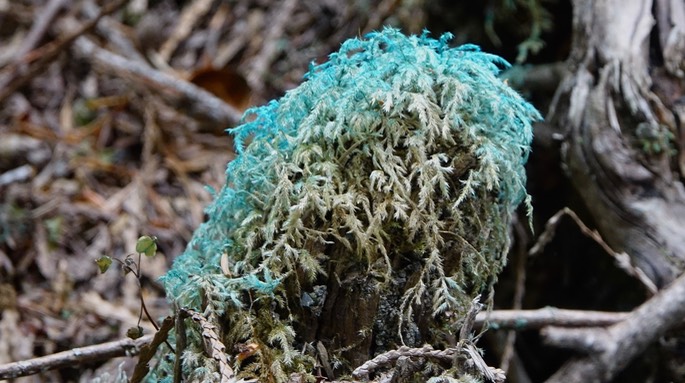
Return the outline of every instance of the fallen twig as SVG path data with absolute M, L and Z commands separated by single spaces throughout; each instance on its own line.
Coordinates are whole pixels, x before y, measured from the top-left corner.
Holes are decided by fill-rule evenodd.
M 284 0 L 278 9 L 274 9 L 274 19 L 265 37 L 262 49 L 258 56 L 254 58 L 252 65 L 252 69 L 246 78 L 251 88 L 260 91 L 264 88 L 263 80 L 276 56 L 281 52 L 283 31 L 288 23 L 291 19 L 291 15 L 297 3 L 297 0 Z
M 218 363 L 220 376 L 220 383 L 236 383 L 235 373 L 228 363 L 225 351 L 225 347 L 216 332 L 216 326 L 209 322 L 202 314 L 190 309 L 182 308 L 179 313 L 185 317 L 189 317 L 201 327 L 204 344 L 206 353 Z
M 133 340 L 128 338 L 116 341 L 96 345 L 77 348 L 42 357 L 0 365 L 0 380 L 14 378 L 31 375 L 50 370 L 76 365 L 82 363 L 106 360 L 118 357 L 127 356 L 133 356 L 139 354 L 142 347 L 150 343 L 153 339 L 153 335 L 149 335 Z
M 564 327 L 590 327 L 609 326 L 626 319 L 631 314 L 626 312 L 609 312 L 574 310 L 560 309 L 550 307 L 534 310 L 496 310 L 489 312 L 482 312 L 477 315 L 475 323 L 476 328 L 487 324 L 489 328 L 495 330 L 506 329 L 521 330 L 538 329 L 549 326 Z
M 370 374 L 377 369 L 394 363 L 401 357 L 405 356 L 412 357 L 419 357 L 430 358 L 448 362 L 452 362 L 453 357 L 460 351 L 455 348 L 451 348 L 444 350 L 435 350 L 429 345 L 425 345 L 420 348 L 412 348 L 405 346 L 384 353 L 377 356 L 372 359 L 367 361 L 353 371 L 352 375 L 358 379 L 367 379 Z
M 19 65 L 25 54 L 35 47 L 49 28 L 53 20 L 59 12 L 66 4 L 66 0 L 50 0 L 38 15 L 30 30 L 22 42 L 13 61 Z M 94 17 L 98 17 L 95 14 Z
M 513 261 L 513 269 L 515 273 L 515 283 L 512 310 L 521 310 L 522 304 L 525 293 L 526 267 L 528 256 L 528 238 L 527 231 L 523 223 L 515 216 L 513 224 L 513 228 L 516 234 L 516 252 L 512 251 Z M 514 356 L 514 350 L 517 336 L 517 332 L 512 329 L 507 333 L 500 359 L 500 368 L 505 372 L 509 371 L 510 362 Z
M 39 73 L 61 52 L 65 49 L 81 36 L 94 28 L 102 17 L 106 16 L 114 12 L 129 1 L 127 0 L 117 0 L 107 4 L 96 17 L 90 20 L 73 31 L 68 33 L 62 39 L 48 43 L 35 50 L 28 53 L 20 60 L 9 66 L 4 77 L 0 79 L 0 102 L 4 101 L 7 97 L 36 76 Z M 28 68 L 22 70 L 26 64 Z
M 154 356 L 158 347 L 163 343 L 167 343 L 168 345 L 167 339 L 169 331 L 174 327 L 175 317 L 167 316 L 161 325 L 160 329 L 154 334 L 154 336 L 150 342 L 141 347 L 139 360 L 135 367 L 133 374 L 130 380 L 131 383 L 137 383 L 142 381 L 149 371 L 149 362 Z
M 189 101 L 190 113 L 225 126 L 234 125 L 240 120 L 242 113 L 210 93 L 184 80 L 159 71 L 142 63 L 130 60 L 99 47 L 89 39 L 81 36 L 74 44 L 74 48 L 78 54 L 92 61 L 99 67 L 108 72 L 127 78 L 141 79 L 147 84 L 160 89 L 169 90 Z
M 213 3 L 213 0 L 197 0 L 192 2 L 187 6 L 186 6 L 178 19 L 178 23 L 169 37 L 162 46 L 159 51 L 159 56 L 165 63 L 169 61 L 172 55 L 182 41 L 190 35 L 196 23 L 209 12 Z
M 474 323 L 474 327 L 481 328 L 487 323 L 490 329 L 496 330 L 503 329 L 523 330 L 544 328 L 548 326 L 559 327 L 596 327 L 613 325 L 625 320 L 633 314 L 624 312 L 605 312 L 557 309 L 548 307 L 536 310 L 497 310 L 478 313 Z M 116 357 L 137 355 L 142 347 L 150 343 L 154 335 L 148 335 L 135 340 L 127 339 L 74 349 L 43 357 L 23 361 L 0 365 L 0 379 L 6 379 L 35 374 L 40 372 L 74 365 L 79 363 L 110 359 Z M 424 356 L 442 359 L 449 358 L 452 351 L 428 349 L 424 347 L 419 349 L 401 348 L 392 354 L 383 354 L 359 367 L 357 377 L 378 367 L 385 363 L 390 363 L 400 356 L 420 352 Z
M 134 43 L 117 27 L 118 21 L 111 17 L 104 17 L 96 27 L 98 34 L 106 39 L 117 52 L 129 58 L 143 63 L 147 62 L 145 58 L 137 49 Z M 100 12 L 100 8 L 96 5 L 94 0 L 83 1 L 83 9 L 85 14 L 89 17 L 94 17 Z

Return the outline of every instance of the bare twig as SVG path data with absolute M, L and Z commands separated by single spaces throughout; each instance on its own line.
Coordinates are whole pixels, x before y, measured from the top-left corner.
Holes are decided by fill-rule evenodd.
M 503 73 L 503 76 L 514 89 L 521 90 L 552 93 L 555 91 L 565 75 L 568 69 L 565 62 L 555 62 L 551 63 L 532 65 L 515 65 Z
M 272 62 L 281 51 L 282 44 L 281 39 L 284 34 L 283 32 L 297 3 L 297 0 L 284 0 L 279 8 L 274 10 L 275 19 L 270 24 L 269 30 L 264 40 L 264 44 L 260 53 L 254 60 L 252 65 L 252 69 L 247 77 L 248 84 L 254 89 L 260 91 L 264 88 L 263 80 L 270 67 Z
M 609 338 L 609 331 L 605 328 L 569 328 L 550 326 L 541 330 L 541 335 L 545 344 L 551 346 L 573 350 L 585 354 L 602 352 L 607 343 L 610 342 Z
M 496 368 L 491 367 L 486 364 L 478 350 L 474 345 L 470 343 L 466 343 L 464 347 L 464 351 L 469 355 L 470 360 L 479 371 L 485 376 L 488 381 L 495 383 L 502 383 L 506 380 L 506 376 L 503 370 Z
M 522 307 L 522 303 L 525 292 L 526 271 L 528 238 L 525 226 L 520 221 L 517 216 L 513 225 L 516 235 L 516 244 L 517 244 L 514 261 L 515 283 L 514 294 L 512 308 L 514 310 L 520 310 Z M 505 371 L 508 371 L 511 360 L 514 355 L 514 347 L 516 340 L 517 333 L 511 329 L 507 334 L 505 343 L 501 358 L 500 368 Z
M 559 211 L 547 221 L 544 232 L 540 235 L 535 245 L 530 249 L 529 254 L 533 256 L 541 253 L 545 246 L 552 240 L 561 217 L 565 215 L 569 216 L 578 226 L 583 234 L 594 240 L 598 244 L 610 255 L 615 258 L 617 265 L 628 274 L 639 280 L 647 289 L 651 294 L 655 294 L 658 290 L 654 282 L 645 274 L 643 270 L 632 264 L 630 256 L 623 252 L 619 253 L 615 251 L 604 241 L 599 233 L 595 230 L 590 229 L 577 215 L 574 211 L 567 207 Z
M 547 307 L 542 309 L 532 310 L 497 310 L 479 313 L 476 318 L 475 326 L 479 327 L 487 324 L 493 330 L 506 329 L 523 330 L 543 328 L 547 326 L 568 327 L 590 327 L 607 326 L 615 324 L 627 318 L 630 313 L 624 312 L 610 312 L 570 310 Z
M 459 354 L 467 355 L 470 361 L 489 381 L 497 383 L 504 382 L 505 376 L 502 370 L 490 367 L 487 365 L 478 351 L 469 341 L 465 342 L 460 342 L 458 347 L 454 347 L 443 350 L 435 350 L 429 345 L 425 345 L 420 348 L 412 348 L 405 346 L 383 353 L 364 363 L 353 371 L 352 375 L 357 379 L 364 381 L 368 380 L 369 375 L 374 371 L 378 369 L 395 363 L 401 358 L 411 357 L 416 358 L 427 358 L 449 363 L 454 363 L 455 357 Z
M 479 295 L 473 299 L 471 306 L 465 317 L 464 322 L 460 330 L 459 336 L 459 340 L 471 340 L 471 332 L 478 313 L 480 312 L 484 305 L 480 303 L 481 296 Z
M 26 164 L 0 174 L 0 187 L 13 183 L 18 182 L 23 182 L 29 179 L 35 175 L 35 169 L 30 165 Z
M 685 314 L 685 273 L 670 285 L 628 315 L 626 319 L 606 329 L 587 330 L 581 334 L 586 339 L 592 339 L 591 350 L 590 354 L 569 361 L 547 381 L 547 383 L 592 382 L 608 382 L 632 360 L 667 331 L 681 324 Z
M 145 58 L 138 50 L 133 42 L 117 27 L 118 21 L 110 17 L 104 17 L 96 27 L 97 32 L 103 37 L 115 48 L 117 52 L 129 58 L 143 63 L 147 62 Z M 88 0 L 83 3 L 83 10 L 88 17 L 95 17 L 100 11 L 99 7 L 95 4 L 94 0 Z
M 214 1 L 212 0 L 194 0 L 186 7 L 185 7 L 174 30 L 159 50 L 159 56 L 164 62 L 168 62 L 174 52 L 178 46 L 192 31 L 194 26 L 210 9 Z
M 138 354 L 142 347 L 150 343 L 153 339 L 153 335 L 148 335 L 135 340 L 130 339 L 126 339 L 90 346 L 78 348 L 46 356 L 18 362 L 9 363 L 4 365 L 0 365 L 0 380 L 7 379 L 11 379 L 69 366 L 73 366 L 82 363 L 106 360 L 113 358 L 125 356 L 133 356 Z
M 129 0 L 117 0 L 107 4 L 98 15 L 61 39 L 57 41 L 51 42 L 23 56 L 23 59 L 9 66 L 4 77 L 0 79 L 0 103 L 10 95 L 33 78 L 39 73 L 61 52 L 78 38 L 94 28 L 102 17 L 106 16 L 114 12 L 124 5 Z M 25 71 L 21 70 L 27 63 L 29 66 Z
M 63 7 L 65 6 L 66 0 L 50 0 L 38 15 L 29 32 L 23 40 L 21 45 L 19 48 L 13 61 L 18 64 L 23 58 L 23 56 L 36 46 L 49 28 L 52 21 Z
M 481 312 L 476 316 L 475 327 L 482 327 L 487 323 L 491 329 L 514 329 L 518 330 L 542 328 L 547 326 L 568 327 L 595 327 L 612 325 L 625 320 L 633 314 L 622 312 L 606 312 L 571 310 L 547 308 L 536 310 L 497 310 L 489 312 Z M 152 342 L 152 334 L 135 340 L 128 339 L 75 349 L 47 356 L 0 366 L 0 379 L 7 379 L 30 375 L 49 370 L 75 365 L 80 363 L 111 359 L 116 357 L 137 355 L 142 347 Z M 416 349 L 405 347 L 380 355 L 355 370 L 354 377 L 362 377 L 376 369 L 393 362 L 401 356 L 416 356 L 429 357 L 440 360 L 449 361 L 456 350 L 452 349 L 444 350 L 435 350 L 425 347 Z
M 88 38 L 82 37 L 77 40 L 74 47 L 78 54 L 93 61 L 96 65 L 104 70 L 121 76 L 143 81 L 147 84 L 157 88 L 173 92 L 188 101 L 190 105 L 190 113 L 222 125 L 234 125 L 241 119 L 241 113 L 236 109 L 210 93 L 189 82 L 154 69 L 142 63 L 130 60 L 99 47 Z

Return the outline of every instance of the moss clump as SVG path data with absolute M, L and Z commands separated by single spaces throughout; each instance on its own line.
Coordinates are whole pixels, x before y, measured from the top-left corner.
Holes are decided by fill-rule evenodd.
M 163 279 L 169 296 L 176 305 L 202 311 L 222 332 L 229 354 L 235 345 L 257 346 L 259 351 L 236 365 L 240 376 L 283 382 L 292 372 L 312 376 L 315 359 L 306 346 L 322 342 L 337 373 L 345 373 L 370 356 L 401 344 L 442 346 L 454 336 L 473 297 L 489 289 L 505 262 L 510 214 L 526 196 L 524 167 L 531 139 L 531 121 L 540 117 L 536 111 L 496 76 L 508 63 L 471 45 L 449 48 L 450 34 L 436 40 L 424 35 L 407 37 L 395 29 L 387 29 L 348 41 L 322 65 L 312 65 L 305 82 L 279 100 L 248 111 L 241 126 L 233 129 L 238 157 L 227 166 L 227 182 L 207 211 L 209 218 L 196 232 L 187 249 Z M 208 361 L 201 357 L 201 337 L 191 334 L 184 369 L 191 379 L 206 379 Z

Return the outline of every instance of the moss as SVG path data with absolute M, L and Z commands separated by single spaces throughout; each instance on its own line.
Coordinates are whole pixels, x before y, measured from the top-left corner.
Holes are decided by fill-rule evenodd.
M 531 121 L 540 118 L 535 110 L 496 76 L 508 63 L 471 45 L 449 48 L 449 34 L 436 41 L 426 34 L 408 37 L 390 28 L 348 41 L 322 65 L 312 65 L 304 83 L 280 99 L 247 111 L 242 125 L 232 130 L 239 156 L 227 166 L 227 182 L 207 211 L 209 220 L 196 231 L 189 246 L 163 279 L 169 296 L 176 305 L 202 311 L 222 330 L 229 353 L 234 345 L 255 343 L 261 350 L 238 366 L 241 376 L 281 382 L 294 372 L 311 377 L 315 360 L 305 345 L 321 341 L 338 364 L 336 373 L 347 373 L 361 360 L 402 343 L 442 345 L 454 334 L 474 296 L 490 289 L 505 262 L 510 214 L 526 196 L 524 167 L 531 139 Z M 201 340 L 197 334 L 189 343 L 200 354 Z M 313 306 L 305 297 L 323 299 Z M 229 269 L 219 267 L 222 256 Z

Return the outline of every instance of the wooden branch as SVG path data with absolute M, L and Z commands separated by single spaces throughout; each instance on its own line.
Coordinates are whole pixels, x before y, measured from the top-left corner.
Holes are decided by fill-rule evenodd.
M 158 331 L 154 335 L 151 341 L 141 347 L 139 360 L 134 369 L 133 375 L 130 380 L 131 383 L 138 383 L 142 381 L 149 372 L 149 362 L 154 356 L 159 346 L 163 343 L 169 344 L 167 340 L 169 331 L 174 327 L 175 318 L 171 316 L 166 317 Z M 170 352 L 175 352 L 172 348 Z
M 459 347 L 442 350 L 436 350 L 428 344 L 420 348 L 411 348 L 404 345 L 398 349 L 389 351 L 379 355 L 367 361 L 353 371 L 352 376 L 361 381 L 368 381 L 369 376 L 373 371 L 386 366 L 395 364 L 402 357 L 427 358 L 449 363 L 454 363 L 455 357 L 461 353 L 467 355 L 470 360 L 489 382 L 501 383 L 505 381 L 504 371 L 488 366 L 483 360 L 480 354 L 473 345 L 467 343 L 462 346 L 461 342 Z
M 615 324 L 627 318 L 630 313 L 622 312 L 611 312 L 589 311 L 560 309 L 549 307 L 535 310 L 496 310 L 489 312 L 482 312 L 477 315 L 475 323 L 475 327 L 481 327 L 487 324 L 491 330 L 502 330 L 506 329 L 521 330 L 538 329 L 549 326 L 562 327 L 592 327 L 607 326 Z
M 540 254 L 544 248 L 552 239 L 555 233 L 561 217 L 565 215 L 569 216 L 576 224 L 584 235 L 592 239 L 606 252 L 614 258 L 617 266 L 628 274 L 641 282 L 651 295 L 655 294 L 658 288 L 642 269 L 634 265 L 629 255 L 624 252 L 619 253 L 613 250 L 603 239 L 597 231 L 589 228 L 574 211 L 567 207 L 565 207 L 556 213 L 547 221 L 544 232 L 538 238 L 537 242 L 530 250 L 530 255 L 534 256 Z
M 13 60 L 15 64 L 20 64 L 25 55 L 38 44 L 49 28 L 52 22 L 59 12 L 66 4 L 66 0 L 50 0 L 42 10 L 38 14 L 29 32 L 24 39 Z M 94 19 L 98 15 L 93 15 Z
M 274 13 L 275 16 L 264 39 L 264 44 L 260 53 L 253 61 L 250 72 L 247 76 L 247 81 L 251 88 L 259 91 L 264 88 L 263 81 L 273 61 L 281 51 L 283 32 L 288 23 L 291 21 L 291 16 L 297 3 L 299 3 L 295 0 L 284 0 L 279 7 Z
M 243 114 L 230 105 L 208 92 L 187 81 L 159 71 L 140 62 L 130 60 L 99 47 L 89 39 L 85 37 L 80 37 L 73 46 L 77 54 L 92 61 L 95 65 L 110 73 L 129 79 L 141 81 L 160 90 L 166 90 L 182 97 L 189 105 L 189 113 L 196 116 L 227 127 L 237 124 Z
M 631 361 L 666 332 L 680 324 L 685 316 L 685 273 L 669 286 L 632 312 L 625 319 L 606 329 L 588 330 L 581 334 L 589 340 L 590 349 L 594 351 L 584 356 L 570 360 L 560 370 L 547 380 L 547 383 L 598 382 L 608 382 Z M 570 340 L 569 335 L 574 335 L 567 332 L 558 339 Z M 569 346 L 577 349 L 579 345 L 570 341 Z
M 224 125 L 234 125 L 241 119 L 241 113 L 212 94 L 184 80 L 162 72 L 138 62 L 132 61 L 101 48 L 88 39 L 83 38 L 76 41 L 75 48 L 79 55 L 89 58 L 98 66 L 114 74 L 141 79 L 147 83 L 161 90 L 166 90 L 179 95 L 190 102 L 190 113 Z
M 515 282 L 512 309 L 519 310 L 522 308 L 522 304 L 525 293 L 526 269 L 528 254 L 527 248 L 529 239 L 526 228 L 516 215 L 512 226 L 516 235 L 516 252 L 512 251 L 513 261 L 512 267 L 515 275 Z M 515 353 L 515 345 L 517 336 L 517 332 L 513 330 L 509 330 L 506 336 L 503 349 L 500 355 L 500 367 L 503 371 L 508 372 L 512 360 Z
M 126 36 L 122 32 L 118 26 L 119 22 L 111 17 L 105 17 L 96 25 L 96 30 L 99 35 L 106 39 L 109 44 L 113 47 L 116 52 L 125 56 L 130 59 L 144 63 L 148 63 L 144 56 L 140 53 L 133 42 Z M 84 13 L 89 17 L 94 17 L 100 13 L 100 8 L 95 4 L 95 0 L 87 0 L 82 3 Z
M 547 121 L 565 132 L 561 151 L 565 170 L 604 241 L 617 252 L 629 254 L 632 262 L 658 287 L 666 285 L 682 272 L 685 261 L 685 196 L 679 172 L 668 150 L 655 151 L 644 147 L 656 140 L 667 140 L 669 130 L 677 132 L 678 128 L 673 118 L 675 110 L 668 110 L 672 102 L 666 98 L 660 99 L 653 91 L 651 73 L 659 70 L 660 64 L 652 58 L 664 53 L 651 36 L 655 29 L 652 0 L 610 0 L 599 2 L 588 0 L 573 0 L 573 43 L 567 66 L 573 71 L 562 81 L 547 115 Z
M 82 363 L 106 360 L 118 357 L 127 356 L 133 356 L 138 354 L 142 347 L 150 343 L 153 338 L 152 334 L 133 340 L 128 338 L 116 341 L 90 346 L 73 349 L 46 356 L 23 361 L 0 365 L 0 380 L 9 379 L 36 374 L 38 373 L 60 368 L 73 366 Z
M 550 63 L 533 65 L 514 65 L 503 73 L 503 76 L 514 89 L 521 90 L 553 94 L 562 80 L 567 71 L 566 62 L 554 62 Z
M 127 3 L 128 0 L 117 0 L 107 4 L 97 16 L 74 30 L 66 33 L 66 36 L 59 40 L 48 43 L 35 50 L 30 52 L 23 56 L 22 60 L 17 60 L 5 70 L 5 76 L 0 79 L 0 103 L 46 68 L 48 64 L 54 60 L 64 49 L 70 46 L 75 40 L 95 27 L 101 18 L 106 16 L 114 12 Z
M 176 26 L 171 34 L 163 44 L 159 50 L 159 57 L 164 63 L 168 63 L 174 52 L 184 39 L 186 39 L 192 32 L 194 27 L 210 10 L 214 1 L 212 0 L 197 0 L 189 3 L 183 10 L 177 20 Z
M 570 349 L 586 355 L 592 353 L 602 352 L 608 342 L 610 342 L 609 335 L 609 331 L 605 328 L 567 328 L 552 326 L 541 329 L 541 335 L 545 344 L 551 346 L 561 348 Z

